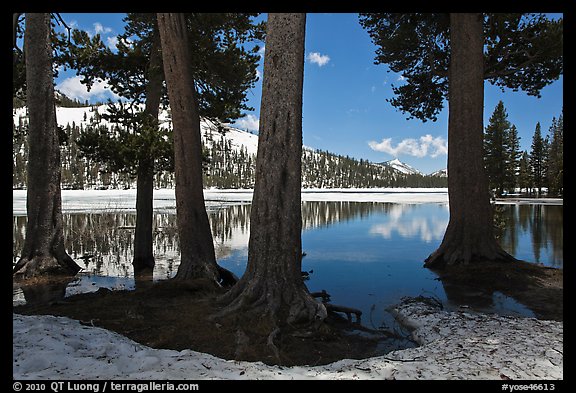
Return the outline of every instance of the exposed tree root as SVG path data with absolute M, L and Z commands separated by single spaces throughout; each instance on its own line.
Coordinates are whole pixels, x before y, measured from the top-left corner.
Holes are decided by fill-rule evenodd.
M 490 261 L 513 262 L 518 260 L 502 249 L 495 241 L 493 242 L 486 241 L 479 244 L 469 244 L 465 245 L 456 241 L 448 241 L 445 239 L 438 249 L 431 254 L 425 261 L 424 266 L 430 268 L 442 268 L 459 265 L 466 265 L 476 263 L 480 263 L 483 261 Z
M 49 255 L 38 255 L 31 258 L 23 257 L 18 261 L 13 270 L 13 275 L 22 278 L 27 278 L 45 276 L 75 276 L 81 269 L 69 255 L 65 254 L 60 257 Z

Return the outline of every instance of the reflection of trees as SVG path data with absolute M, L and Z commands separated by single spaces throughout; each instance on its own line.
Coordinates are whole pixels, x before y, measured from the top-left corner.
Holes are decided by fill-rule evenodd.
M 57 277 L 47 279 L 43 278 L 36 280 L 31 283 L 26 282 L 22 282 L 18 284 L 24 295 L 27 304 L 46 304 L 64 299 L 67 286 L 78 278 L 73 277 Z
M 517 205 L 495 205 L 495 217 L 498 237 L 504 249 L 511 254 L 515 254 L 518 246 L 520 236 L 528 233 L 531 240 L 533 254 L 536 262 L 540 262 L 561 268 L 563 264 L 563 206 L 536 204 L 521 204 Z M 541 253 L 547 249 L 550 260 L 542 260 Z
M 380 212 L 389 213 L 394 204 L 390 203 L 372 202 L 329 202 L 319 201 L 317 202 L 302 202 L 302 211 L 303 229 L 328 226 L 338 222 L 343 222 L 348 221 L 357 217 L 364 218 L 375 212 Z
M 108 212 L 104 213 L 64 214 L 64 226 L 67 252 L 87 271 L 100 275 L 120 276 L 125 277 L 132 276 L 133 237 L 136 216 L 129 213 Z M 529 205 L 495 205 L 496 220 L 502 223 L 499 235 L 502 245 L 508 252 L 515 253 L 521 234 L 530 234 L 534 250 L 534 255 L 540 255 L 542 249 L 549 247 L 552 260 L 543 262 L 562 267 L 563 261 L 563 206 Z M 398 204 L 370 202 L 302 202 L 302 217 L 304 230 L 317 227 L 324 227 L 340 222 L 366 217 L 378 211 L 390 215 L 398 214 Z M 246 247 L 250 227 L 249 223 L 251 204 L 227 206 L 208 212 L 215 243 L 220 255 L 228 253 L 232 249 Z M 162 276 L 170 277 L 176 268 L 179 257 L 179 243 L 176 224 L 176 215 L 168 213 L 159 213 L 154 215 L 153 234 L 154 253 L 157 257 L 157 269 L 162 270 Z M 15 264 L 24 243 L 26 216 L 13 216 L 13 256 Z
M 512 255 L 516 255 L 518 243 L 517 219 L 518 215 L 516 210 L 518 206 L 514 205 L 493 205 L 495 235 L 507 252 Z

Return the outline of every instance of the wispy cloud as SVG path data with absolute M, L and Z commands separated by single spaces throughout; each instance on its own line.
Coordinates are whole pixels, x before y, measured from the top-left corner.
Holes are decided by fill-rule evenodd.
M 97 22 L 96 21 L 93 25 L 95 34 L 108 34 L 112 32 L 112 28 L 103 26 L 101 23 Z
M 90 91 L 88 91 L 85 85 L 80 82 L 81 78 L 80 76 L 74 76 L 63 80 L 55 87 L 60 91 L 69 97 L 81 100 L 104 99 L 110 98 L 113 100 L 120 98 L 111 91 L 109 85 L 103 81 L 95 82 Z
M 259 118 L 251 114 L 248 114 L 248 115 L 240 119 L 236 120 L 234 124 L 237 128 L 244 129 L 250 131 L 258 131 L 259 129 Z
M 327 55 L 323 55 L 318 52 L 310 52 L 307 57 L 308 60 L 312 63 L 316 64 L 320 67 L 324 66 L 325 65 L 330 61 L 330 57 Z
M 116 36 L 110 36 L 112 37 L 107 37 L 106 40 L 107 46 L 111 49 L 117 49 L 118 39 Z
M 408 155 L 421 158 L 427 156 L 434 158 L 440 155 L 447 155 L 447 141 L 441 137 L 433 137 L 429 134 L 426 134 L 418 139 L 408 138 L 401 141 L 394 147 L 392 143 L 392 138 L 384 138 L 381 142 L 371 141 L 368 144 L 372 150 L 384 152 L 396 157 L 400 155 Z

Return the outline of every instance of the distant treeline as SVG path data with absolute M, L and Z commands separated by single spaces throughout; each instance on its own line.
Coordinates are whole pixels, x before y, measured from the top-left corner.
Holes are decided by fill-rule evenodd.
M 344 188 L 407 187 L 447 187 L 447 177 L 404 174 L 387 166 L 372 163 L 366 160 L 333 154 L 327 151 L 303 149 L 302 158 L 302 188 Z M 60 128 L 62 173 L 61 178 L 63 189 L 122 189 L 135 187 L 135 179 L 127 173 L 116 173 L 108 170 L 105 164 L 85 157 L 77 142 L 81 134 L 88 126 L 72 123 Z M 204 164 L 204 186 L 224 189 L 253 188 L 255 179 L 255 155 L 247 152 L 246 148 L 234 149 L 230 140 L 223 135 L 215 136 L 203 136 Z M 23 188 L 26 184 L 26 166 L 28 147 L 26 133 L 28 120 L 24 117 L 16 120 L 13 125 L 13 188 Z M 174 188 L 174 173 L 166 171 L 162 171 L 155 174 L 155 188 Z M 67 104 L 82 106 L 80 102 L 68 99 Z

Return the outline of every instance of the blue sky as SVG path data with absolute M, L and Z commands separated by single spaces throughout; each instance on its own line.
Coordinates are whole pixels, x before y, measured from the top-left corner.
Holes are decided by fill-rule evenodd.
M 303 142 L 307 146 L 377 162 L 398 158 L 424 173 L 429 173 L 447 167 L 447 107 L 440 113 L 436 122 L 423 122 L 417 119 L 407 120 L 408 116 L 391 106 L 385 99 L 393 97 L 391 86 L 402 84 L 401 76 L 388 71 L 387 65 L 374 65 L 375 48 L 368 34 L 358 23 L 358 15 L 349 13 L 308 13 L 306 31 L 303 112 Z M 503 101 L 508 114 L 508 120 L 518 128 L 521 150 L 529 150 L 536 123 L 540 121 L 543 133 L 547 133 L 553 118 L 559 118 L 563 104 L 563 84 L 562 78 L 542 90 L 540 99 L 521 92 L 502 91 L 486 82 L 484 121 L 485 126 L 499 100 Z M 100 33 L 104 42 L 113 46 L 117 35 L 123 32 L 122 14 L 83 13 L 79 14 L 61 14 L 69 25 L 86 30 L 91 34 Z M 95 87 L 90 94 L 86 93 L 73 72 L 62 72 L 56 86 L 70 96 L 93 102 L 110 97 L 104 84 Z M 240 128 L 257 132 L 261 90 L 260 80 L 255 87 L 248 92 L 248 105 L 256 109 L 235 124 Z M 262 75 L 263 58 L 257 71 Z

